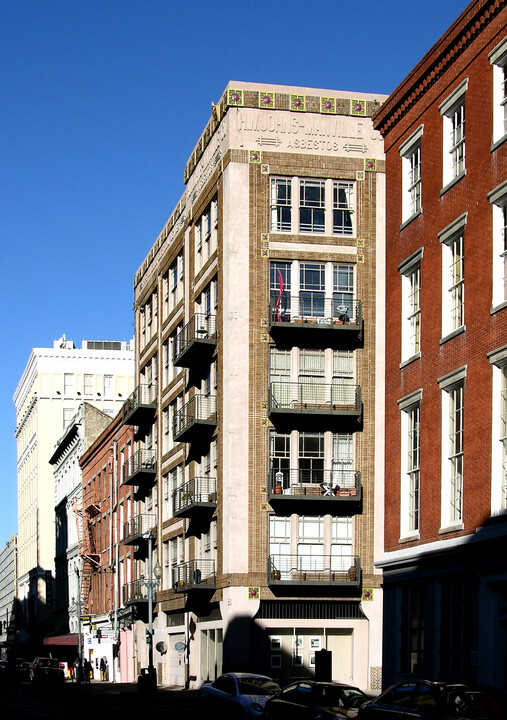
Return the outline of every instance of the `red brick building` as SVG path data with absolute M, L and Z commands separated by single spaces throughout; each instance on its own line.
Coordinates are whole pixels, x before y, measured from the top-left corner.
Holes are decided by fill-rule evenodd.
M 134 617 L 126 590 L 135 586 L 133 548 L 122 543 L 125 524 L 133 521 L 134 487 L 127 483 L 134 478 L 137 459 L 133 451 L 133 428 L 122 424 L 121 411 L 81 457 L 83 506 L 78 515 L 79 520 L 78 543 L 82 563 L 81 580 L 82 614 L 90 617 L 90 622 L 84 621 L 83 626 L 84 643 L 83 654 L 92 664 L 95 677 L 99 677 L 99 665 L 101 658 L 106 657 L 108 666 L 108 679 L 120 682 L 133 682 L 137 676 L 135 661 L 133 622 Z
M 507 622 L 505 528 L 507 448 L 507 229 L 507 3 L 501 0 L 474 0 L 381 107 L 373 121 L 386 143 L 386 444 L 385 477 L 385 552 L 378 566 L 384 570 L 384 628 L 383 685 L 415 672 L 427 677 L 475 679 L 505 687 L 507 683 Z

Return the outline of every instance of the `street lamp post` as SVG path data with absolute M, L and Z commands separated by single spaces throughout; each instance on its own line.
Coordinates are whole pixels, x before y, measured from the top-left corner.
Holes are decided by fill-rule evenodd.
M 153 613 L 154 591 L 160 584 L 160 580 L 162 575 L 162 569 L 158 561 L 153 569 L 153 536 L 151 531 L 147 534 L 148 544 L 148 579 L 141 575 L 140 580 L 142 585 L 146 586 L 148 593 L 148 629 L 147 633 L 148 653 L 148 681 L 150 690 L 156 690 L 157 686 L 156 677 L 156 672 L 153 663 Z

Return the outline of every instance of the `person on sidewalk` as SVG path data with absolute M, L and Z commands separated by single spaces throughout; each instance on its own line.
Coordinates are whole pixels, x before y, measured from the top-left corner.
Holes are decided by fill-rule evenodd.
M 100 664 L 100 673 L 101 681 L 105 681 L 107 678 L 107 660 L 105 656 L 101 659 Z

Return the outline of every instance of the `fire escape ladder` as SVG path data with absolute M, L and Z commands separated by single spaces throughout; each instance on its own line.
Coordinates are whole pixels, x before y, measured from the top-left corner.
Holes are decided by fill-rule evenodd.
M 98 567 L 100 564 L 100 555 L 95 550 L 93 544 L 90 520 L 89 514 L 79 506 L 76 498 L 73 499 L 73 507 L 76 517 L 78 540 L 78 551 L 81 558 L 89 563 L 93 567 Z

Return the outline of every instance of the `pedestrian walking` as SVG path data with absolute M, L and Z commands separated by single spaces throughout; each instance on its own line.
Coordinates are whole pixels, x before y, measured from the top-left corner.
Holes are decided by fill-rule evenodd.
M 107 660 L 105 656 L 101 659 L 100 664 L 100 673 L 101 681 L 105 681 L 107 678 Z
M 89 660 L 85 658 L 84 663 L 84 679 L 86 684 L 90 684 L 92 670 L 92 666 Z

